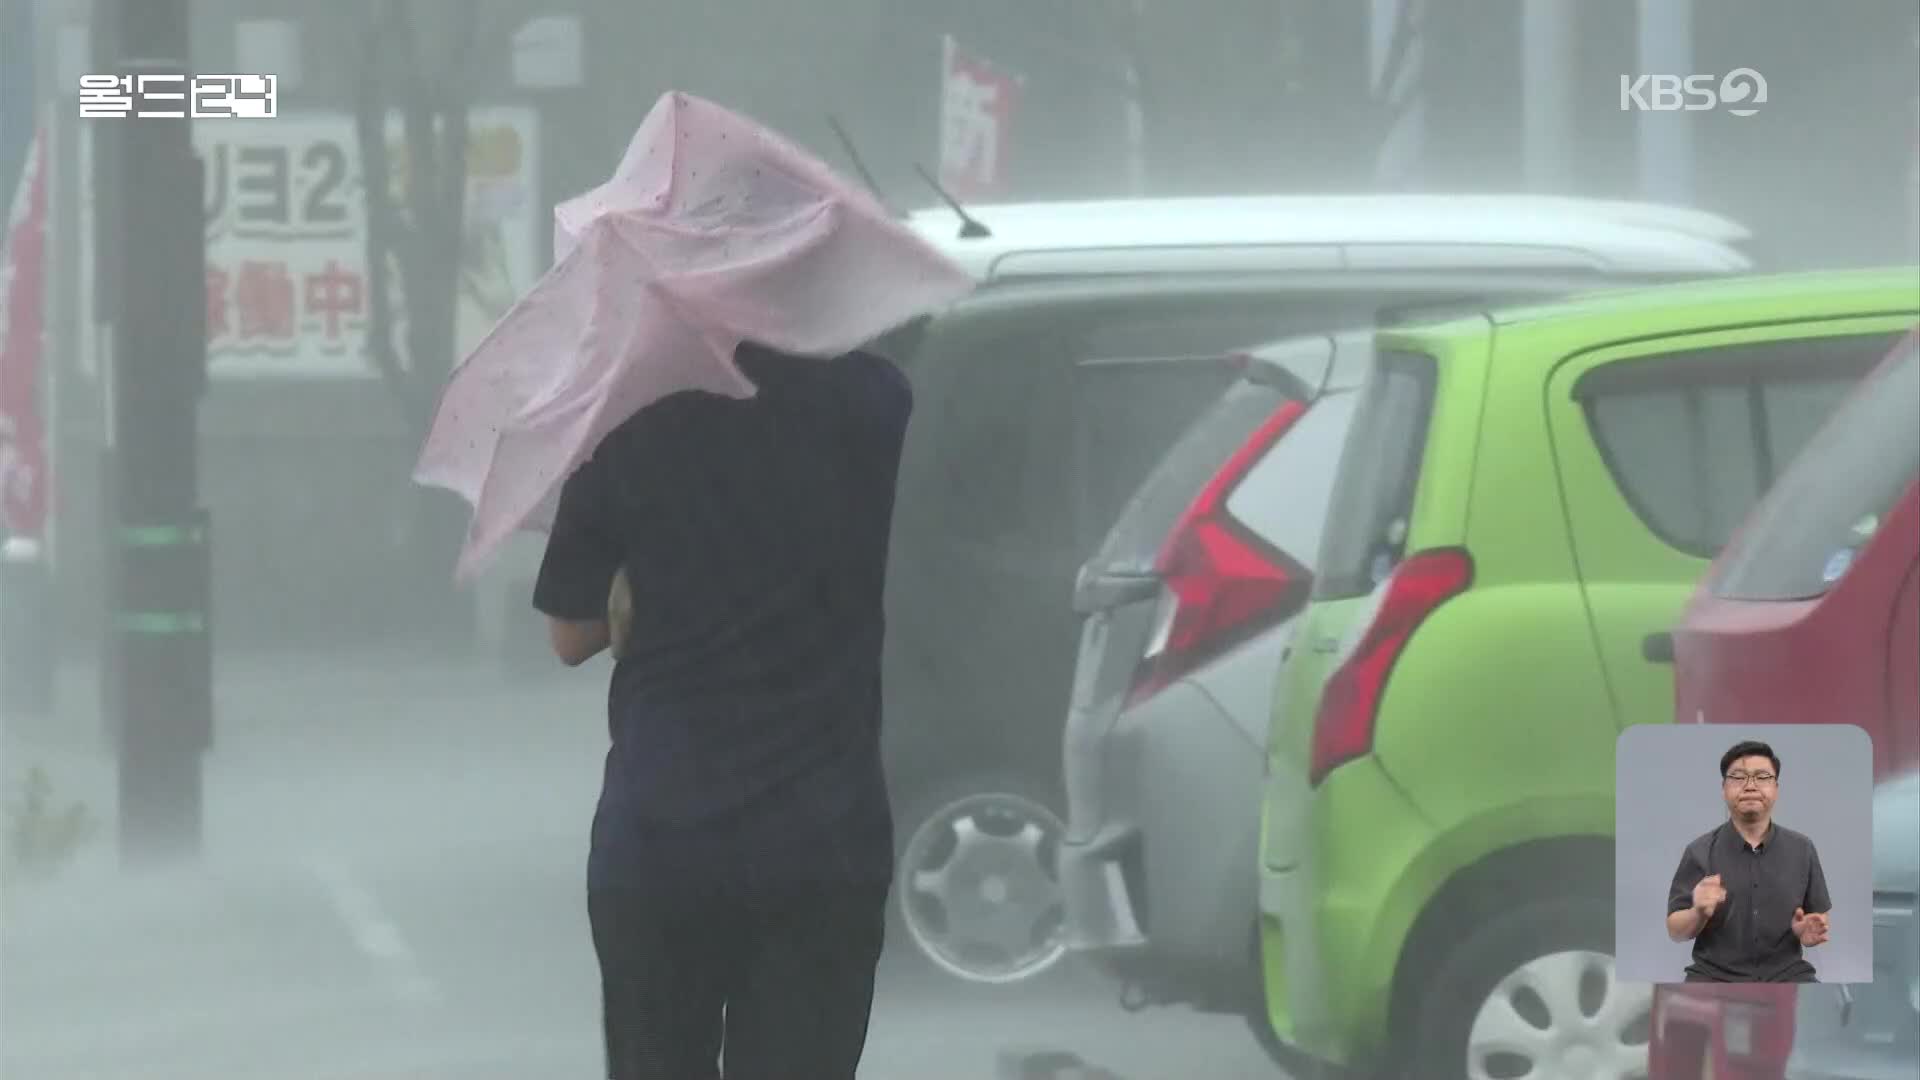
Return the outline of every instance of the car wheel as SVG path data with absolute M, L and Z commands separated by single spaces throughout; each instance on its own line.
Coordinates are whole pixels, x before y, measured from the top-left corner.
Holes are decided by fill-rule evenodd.
M 1612 905 L 1588 900 L 1561 899 L 1526 904 L 1477 931 L 1447 957 L 1419 993 L 1413 1042 L 1401 1049 L 1400 1061 L 1416 1064 L 1418 1075 L 1455 1080 L 1516 1080 L 1541 1077 L 1590 1077 L 1596 1080 L 1646 1080 L 1652 987 L 1618 980 L 1612 955 Z
M 1064 909 L 1054 861 L 1065 825 L 1032 783 L 1001 775 L 985 775 L 943 784 L 917 801 L 901 822 L 905 839 L 895 868 L 895 909 L 907 937 L 925 958 L 945 973 L 973 982 L 1008 983 L 1031 978 L 1053 967 L 1064 955 Z

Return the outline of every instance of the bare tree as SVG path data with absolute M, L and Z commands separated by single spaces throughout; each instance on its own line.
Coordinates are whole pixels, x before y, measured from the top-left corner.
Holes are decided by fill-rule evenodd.
M 366 204 L 368 324 L 366 341 L 372 362 L 391 389 L 417 446 L 431 423 L 437 398 L 456 358 L 458 296 L 461 288 L 472 70 L 481 33 L 479 3 L 465 2 L 441 6 L 434 36 L 447 43 L 438 65 L 431 62 L 421 43 L 418 5 L 410 0 L 368 0 L 361 36 L 355 114 Z M 447 621 L 439 628 L 471 637 L 473 609 L 451 585 L 451 569 L 465 529 L 466 508 L 444 492 L 421 491 L 409 532 L 432 609 Z M 399 113 L 403 153 L 397 164 L 388 149 L 388 120 Z

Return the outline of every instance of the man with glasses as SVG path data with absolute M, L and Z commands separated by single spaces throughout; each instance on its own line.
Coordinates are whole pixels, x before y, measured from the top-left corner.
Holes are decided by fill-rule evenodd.
M 1815 971 L 1802 952 L 1828 941 L 1831 902 L 1816 848 L 1807 836 L 1776 824 L 1772 813 L 1779 794 L 1780 760 L 1767 743 L 1745 740 L 1731 747 L 1720 759 L 1721 790 L 1730 816 L 1726 822 L 1687 844 L 1670 889 L 1667 928 L 1672 941 L 1693 940 L 1692 962 L 1685 970 L 1686 982 L 1815 982 Z

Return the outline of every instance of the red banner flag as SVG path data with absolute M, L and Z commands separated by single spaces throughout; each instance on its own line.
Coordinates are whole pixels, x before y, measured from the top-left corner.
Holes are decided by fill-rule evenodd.
M 956 198 L 965 200 L 992 197 L 1004 187 L 1011 121 L 1022 89 L 1022 78 L 966 51 L 950 36 L 945 38 L 941 97 L 940 180 Z
M 36 130 L 11 207 L 0 265 L 0 529 L 14 536 L 43 538 L 48 510 L 47 454 L 40 388 L 43 351 L 47 190 L 44 131 Z

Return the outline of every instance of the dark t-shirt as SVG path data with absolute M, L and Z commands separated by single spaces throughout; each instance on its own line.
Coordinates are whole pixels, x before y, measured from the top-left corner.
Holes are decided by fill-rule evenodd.
M 913 397 L 905 377 L 885 358 L 859 352 L 828 361 L 789 357 L 743 345 L 737 358 L 759 393 L 747 401 L 690 391 L 658 401 L 612 432 L 565 484 L 533 598 L 539 611 L 561 619 L 602 620 L 615 569 L 625 565 L 634 595 L 631 642 L 616 663 L 609 691 L 610 748 L 593 832 L 588 880 L 597 887 L 764 883 L 886 881 L 892 863 L 892 826 L 880 756 L 880 673 L 885 572 L 897 471 Z
M 1811 982 L 1816 975 L 1791 927 L 1796 908 L 1811 914 L 1827 914 L 1833 907 L 1816 850 L 1809 837 L 1774 823 L 1758 846 L 1749 845 L 1732 824 L 1725 824 L 1687 844 L 1670 887 L 1669 914 L 1693 908 L 1692 890 L 1703 878 L 1718 872 L 1728 896 L 1694 941 L 1691 965 L 1685 971 L 1690 980 L 1735 982 Z

